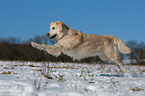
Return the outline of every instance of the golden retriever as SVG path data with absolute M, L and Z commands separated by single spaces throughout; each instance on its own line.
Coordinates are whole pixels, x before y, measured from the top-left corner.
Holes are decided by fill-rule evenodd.
M 87 34 L 80 32 L 82 31 L 77 31 L 69 27 L 62 22 L 60 21 L 56 21 L 58 22 L 51 22 L 50 27 L 50 31 L 46 35 L 52 39 L 56 38 L 57 40 L 57 41 L 53 46 L 42 44 L 38 44 L 33 42 L 30 44 L 34 47 L 38 49 L 47 51 L 50 54 L 57 56 L 61 54 L 62 53 L 66 54 L 74 59 L 80 60 L 80 59 L 93 56 L 98 56 L 103 60 L 112 60 L 116 65 L 119 72 L 121 68 L 124 72 L 127 72 L 127 70 L 123 65 L 120 60 L 118 55 L 117 52 L 116 48 L 118 48 L 119 51 L 124 54 L 128 54 L 131 53 L 131 50 L 119 39 L 113 36 L 109 35 L 100 36 L 100 35 Z

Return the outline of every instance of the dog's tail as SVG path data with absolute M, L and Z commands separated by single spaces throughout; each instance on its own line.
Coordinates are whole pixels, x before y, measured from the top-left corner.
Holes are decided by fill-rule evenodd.
M 121 53 L 126 54 L 132 53 L 131 52 L 131 50 L 119 39 L 111 35 L 103 35 L 106 37 L 113 40 L 113 42 Z

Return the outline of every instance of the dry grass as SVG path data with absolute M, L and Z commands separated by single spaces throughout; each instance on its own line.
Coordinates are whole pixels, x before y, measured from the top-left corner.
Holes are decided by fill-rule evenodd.
M 130 87 L 130 90 L 135 91 L 144 91 L 144 89 L 137 87 Z
M 0 74 L 11 74 L 13 72 L 9 71 L 7 72 L 3 72 Z
M 61 68 L 59 67 L 55 67 L 54 65 L 54 63 L 51 67 L 49 63 L 43 63 L 43 65 L 41 69 L 37 69 L 36 71 L 40 71 L 40 73 L 36 78 L 36 74 L 34 73 L 33 72 L 34 78 L 34 87 L 36 90 L 40 90 L 40 88 L 46 88 L 47 84 L 48 84 L 48 80 L 50 79 L 54 79 L 52 76 L 52 74 L 57 80 L 58 81 L 62 81 L 63 82 L 67 80 L 65 79 L 64 78 L 65 75 L 62 75 L 58 74 L 58 76 L 53 75 L 52 73 L 53 71 L 54 73 L 53 69 L 56 68 Z M 46 78 L 45 84 L 42 86 L 41 82 L 42 80 L 42 76 Z M 28 66 L 31 67 L 36 67 L 34 66 Z M 70 68 L 68 65 L 67 68 L 69 67 Z M 64 68 L 64 67 L 60 67 L 62 68 Z
M 33 72 L 34 78 L 34 87 L 36 90 L 40 90 L 42 77 L 42 74 L 39 74 L 36 78 L 36 74 L 34 73 Z

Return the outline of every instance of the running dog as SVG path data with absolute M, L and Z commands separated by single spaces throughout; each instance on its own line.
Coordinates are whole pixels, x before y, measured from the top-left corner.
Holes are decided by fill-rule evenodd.
M 96 55 L 100 57 L 103 60 L 110 60 L 114 62 L 115 63 L 118 70 L 119 72 L 121 68 L 124 72 L 127 72 L 127 70 L 123 65 L 121 62 L 117 53 L 117 49 L 116 49 L 117 47 L 119 51 L 124 54 L 128 54 L 131 53 L 131 50 L 119 39 L 113 36 L 109 35 L 100 36 L 100 35 L 87 34 L 80 32 L 82 31 L 77 31 L 69 27 L 62 22 L 60 21 L 56 21 L 58 22 L 51 22 L 50 26 L 50 30 L 46 35 L 52 39 L 56 38 L 57 39 L 56 43 L 52 46 L 43 44 L 39 44 L 32 42 L 31 41 L 31 45 L 35 48 L 42 50 L 44 50 L 50 54 L 57 56 L 58 56 L 62 53 L 63 53 L 71 57 L 76 60 L 79 60 L 87 57 L 96 56 Z

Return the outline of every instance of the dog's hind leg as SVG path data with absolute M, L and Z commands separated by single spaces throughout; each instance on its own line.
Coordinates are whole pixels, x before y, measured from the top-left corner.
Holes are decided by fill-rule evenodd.
M 104 54 L 101 54 L 99 55 L 100 59 L 104 61 L 105 60 L 106 61 L 107 60 L 108 62 L 109 58 Z M 120 72 L 120 67 L 116 62 L 115 64 L 118 72 Z
M 121 70 L 119 69 L 121 69 L 119 65 L 116 63 L 115 63 L 117 71 L 120 72 Z
M 116 65 L 118 70 L 120 70 L 120 67 L 124 72 L 128 72 L 126 68 L 125 68 L 121 62 L 117 53 L 116 47 L 114 46 L 110 46 L 112 45 L 109 46 L 104 50 L 105 54 L 108 58 L 108 59 L 113 61 L 113 62 L 117 64 L 118 65 Z
M 119 65 L 120 68 L 121 66 L 121 68 L 124 72 L 128 72 L 128 71 L 121 62 L 120 60 L 115 60 L 117 61 L 113 61 Z
M 104 54 L 100 54 L 97 56 L 99 56 L 101 60 L 108 60 L 108 57 Z

